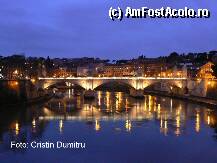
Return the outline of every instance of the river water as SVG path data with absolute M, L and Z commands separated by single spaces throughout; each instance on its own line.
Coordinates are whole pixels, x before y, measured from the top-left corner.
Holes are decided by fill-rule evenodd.
M 43 104 L 26 107 L 1 108 L 2 112 L 0 116 L 0 154 L 1 162 L 86 162 L 185 162 L 217 162 L 217 111 L 203 106 L 169 98 L 146 95 L 144 99 L 133 99 L 127 93 L 119 92 L 98 91 L 94 100 L 86 100 L 72 89 L 63 91 L 64 97 L 54 98 Z M 27 146 L 14 146 L 14 143 L 24 142 Z M 48 146 L 42 146 L 47 142 Z M 66 144 L 71 142 L 71 146 Z

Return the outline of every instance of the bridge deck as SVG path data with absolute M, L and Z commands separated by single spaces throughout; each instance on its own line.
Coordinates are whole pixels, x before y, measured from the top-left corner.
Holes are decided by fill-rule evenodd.
M 60 78 L 56 78 L 50 77 L 52 78 L 47 77 L 49 78 L 39 78 L 39 80 L 79 80 L 86 79 L 84 80 L 88 79 L 95 80 L 93 79 L 98 80 L 133 80 L 137 79 L 148 80 L 187 80 L 187 78 L 169 78 L 153 77 L 72 77 Z

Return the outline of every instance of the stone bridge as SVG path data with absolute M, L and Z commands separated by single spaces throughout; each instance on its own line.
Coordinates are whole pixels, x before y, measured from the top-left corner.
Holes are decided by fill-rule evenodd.
M 143 91 L 146 87 L 147 88 L 152 85 L 157 84 L 161 86 L 157 89 L 160 91 L 170 91 L 179 89 L 179 92 L 183 92 L 187 88 L 190 94 L 200 96 L 205 96 L 207 87 L 208 80 L 197 79 L 177 78 L 164 78 L 156 77 L 158 78 L 138 77 L 70 77 L 66 78 L 39 78 L 39 79 L 36 83 L 37 88 L 41 88 L 45 89 L 50 87 L 51 86 L 61 82 L 65 82 L 67 85 L 74 84 L 78 85 L 82 87 L 87 91 L 93 90 L 102 85 L 108 83 L 113 82 L 117 82 L 121 83 L 126 84 L 132 88 L 132 90 L 137 91 L 137 92 L 141 90 Z

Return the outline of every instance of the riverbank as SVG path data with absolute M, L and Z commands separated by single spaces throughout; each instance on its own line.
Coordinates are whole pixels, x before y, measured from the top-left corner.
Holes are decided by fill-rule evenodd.
M 53 96 L 54 98 L 54 94 L 46 94 L 46 95 L 32 99 L 28 100 L 25 104 L 27 105 L 31 105 L 37 103 L 44 102 L 50 100 Z
M 54 97 L 54 94 L 46 94 L 46 95 L 30 99 L 23 101 L 22 101 L 15 103 L 4 103 L 0 105 L 6 107 L 22 106 L 27 106 L 36 104 L 48 101 L 49 100 L 53 97 Z
M 159 96 L 163 96 L 177 99 L 185 101 L 189 101 L 189 102 L 198 104 L 209 107 L 210 108 L 217 108 L 217 100 L 212 99 L 204 97 L 193 96 L 172 94 L 166 93 L 168 92 L 152 91 L 145 91 L 144 93 L 146 94 Z

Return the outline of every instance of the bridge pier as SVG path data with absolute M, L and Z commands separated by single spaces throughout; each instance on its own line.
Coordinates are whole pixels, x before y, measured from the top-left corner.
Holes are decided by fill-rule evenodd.
M 94 99 L 95 97 L 95 91 L 93 90 L 85 90 L 84 93 L 84 98 L 89 99 Z
M 195 96 L 206 97 L 207 92 L 208 80 L 202 79 L 197 81 L 191 80 L 193 81 L 188 81 L 188 86 L 189 94 Z
M 144 98 L 144 93 L 143 89 L 137 89 L 139 90 L 135 89 L 130 89 L 130 96 L 134 97 L 135 98 Z

